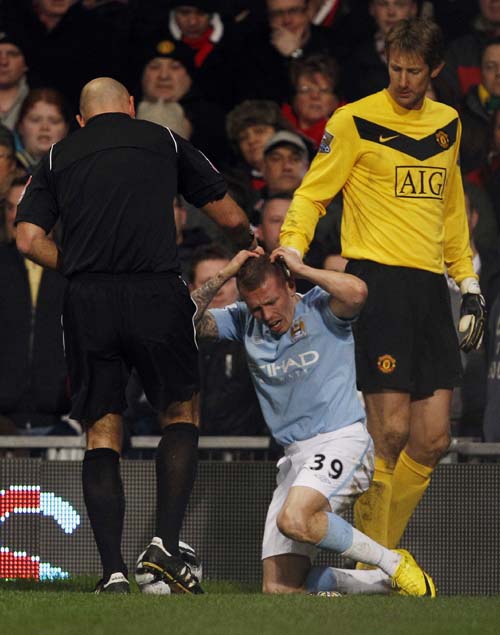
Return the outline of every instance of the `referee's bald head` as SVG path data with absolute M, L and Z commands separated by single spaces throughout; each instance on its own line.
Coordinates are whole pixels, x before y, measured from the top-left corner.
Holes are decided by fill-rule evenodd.
M 83 88 L 81 92 L 79 105 L 80 115 L 76 117 L 81 127 L 91 118 L 99 114 L 117 112 L 128 114 L 131 116 L 135 115 L 133 100 L 125 86 L 119 82 L 109 77 L 99 77 L 88 82 Z

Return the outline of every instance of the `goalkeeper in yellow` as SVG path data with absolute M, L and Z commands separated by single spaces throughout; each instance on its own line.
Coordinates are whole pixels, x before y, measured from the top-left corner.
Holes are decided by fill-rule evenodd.
M 450 440 L 449 418 L 452 389 L 460 382 L 461 370 L 458 342 L 451 315 L 445 270 L 461 288 L 460 346 L 465 352 L 480 346 L 484 327 L 484 302 L 473 267 L 458 156 L 461 128 L 456 110 L 424 97 L 429 83 L 442 69 L 443 40 L 437 24 L 419 18 L 400 21 L 388 32 L 385 43 L 389 75 L 389 88 L 338 109 L 327 125 L 320 149 L 292 202 L 281 231 L 280 243 L 304 255 L 311 241 L 318 220 L 333 197 L 342 189 L 344 205 L 341 232 L 342 254 L 348 261 L 346 271 L 363 279 L 368 287 L 368 299 L 355 330 L 357 380 L 365 400 L 369 430 L 376 446 L 374 483 L 355 505 L 355 520 L 359 529 L 390 549 L 397 545 L 414 510 L 428 486 L 433 469 L 448 448 Z

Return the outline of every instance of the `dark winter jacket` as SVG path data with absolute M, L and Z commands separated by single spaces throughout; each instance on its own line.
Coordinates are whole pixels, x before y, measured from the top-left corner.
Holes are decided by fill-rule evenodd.
M 0 245 L 0 413 L 6 415 L 18 412 L 36 412 L 59 416 L 69 411 L 70 407 L 61 321 L 61 317 L 66 280 L 57 272 L 45 270 L 42 275 L 38 295 L 36 309 L 32 310 L 29 280 L 23 257 L 18 253 L 15 244 Z

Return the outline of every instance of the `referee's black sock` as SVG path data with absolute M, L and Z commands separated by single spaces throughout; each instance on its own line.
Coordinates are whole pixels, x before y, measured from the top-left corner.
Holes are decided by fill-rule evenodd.
M 84 498 L 88 515 L 102 563 L 105 580 L 112 572 L 122 572 L 127 574 L 127 569 L 121 554 L 121 543 L 125 509 L 125 500 L 123 486 L 120 473 L 120 456 L 116 451 L 106 448 L 100 448 L 85 451 L 82 472 L 82 479 Z
M 173 555 L 178 555 L 179 535 L 185 512 L 194 483 L 196 475 L 198 456 L 198 439 L 199 433 L 197 427 L 190 423 L 181 422 L 166 426 L 156 454 L 157 496 L 156 536 L 161 538 L 166 549 Z

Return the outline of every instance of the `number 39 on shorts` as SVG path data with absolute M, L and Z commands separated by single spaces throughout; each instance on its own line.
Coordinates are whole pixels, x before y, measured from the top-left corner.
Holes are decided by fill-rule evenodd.
M 343 465 L 340 459 L 328 457 L 324 454 L 316 454 L 307 462 L 306 466 L 309 470 L 328 474 L 328 477 L 334 480 L 339 478 L 341 476 L 343 469 Z

